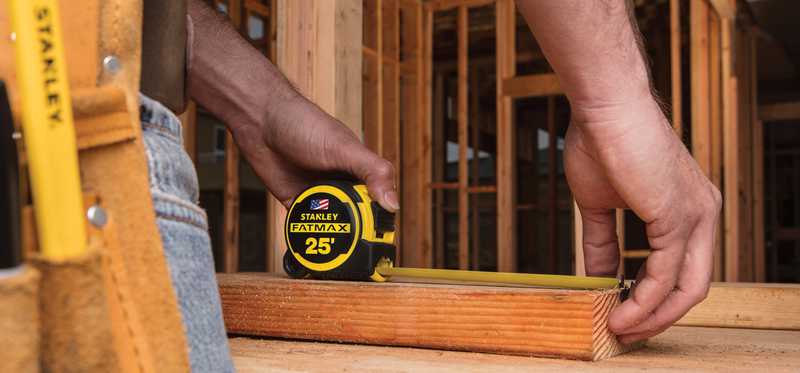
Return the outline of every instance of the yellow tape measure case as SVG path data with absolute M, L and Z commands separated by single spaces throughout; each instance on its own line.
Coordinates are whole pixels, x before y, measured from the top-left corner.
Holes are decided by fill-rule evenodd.
M 379 260 L 384 259 L 394 262 L 396 250 L 394 244 L 394 214 L 388 212 L 369 197 L 366 186 L 346 181 L 330 181 L 317 184 L 307 189 L 297 197 L 288 212 L 285 224 L 285 237 L 288 248 L 284 256 L 284 269 L 289 276 L 296 278 L 310 277 L 320 279 L 361 280 L 384 281 L 383 277 L 374 271 Z

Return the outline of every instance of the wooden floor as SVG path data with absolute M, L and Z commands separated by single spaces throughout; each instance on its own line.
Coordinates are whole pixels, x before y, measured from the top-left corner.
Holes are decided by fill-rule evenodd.
M 644 349 L 598 362 L 587 362 L 420 349 L 355 345 L 246 338 L 230 338 L 231 348 L 237 370 L 241 373 L 282 372 L 450 372 L 456 373 L 479 372 L 570 372 L 581 371 L 604 372 L 664 371 L 669 372 L 703 371 L 718 372 L 800 372 L 800 331 L 762 330 L 690 327 L 673 327 L 665 333 L 650 340 Z

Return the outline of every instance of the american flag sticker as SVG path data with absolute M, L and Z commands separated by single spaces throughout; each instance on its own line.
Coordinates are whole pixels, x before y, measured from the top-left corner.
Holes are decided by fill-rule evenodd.
M 315 199 L 310 201 L 310 209 L 313 210 L 327 210 L 329 206 L 329 199 Z

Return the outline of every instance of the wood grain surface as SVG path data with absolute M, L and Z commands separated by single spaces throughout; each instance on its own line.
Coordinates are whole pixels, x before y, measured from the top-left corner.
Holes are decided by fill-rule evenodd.
M 800 366 L 800 331 L 752 330 L 721 328 L 674 327 L 651 339 L 644 348 L 623 355 L 597 362 L 593 362 L 433 350 L 412 348 L 368 346 L 360 345 L 243 338 L 231 338 L 230 343 L 235 365 L 239 373 L 283 372 L 287 373 L 302 372 L 361 372 L 390 373 L 409 372 L 420 373 L 431 372 L 454 373 L 491 372 L 503 373 L 524 372 L 609 372 L 620 373 L 649 371 L 658 372 L 796 372 Z
M 766 329 L 800 330 L 800 285 L 796 284 L 738 283 L 713 283 L 706 299 L 687 313 L 677 324 L 688 326 L 728 327 L 743 328 Z
M 619 302 L 617 290 L 593 291 L 560 290 L 531 288 L 441 284 L 346 282 L 340 281 L 291 280 L 267 274 L 219 274 L 219 279 L 225 322 L 228 333 L 298 339 L 416 347 L 587 360 L 598 360 L 619 354 L 626 350 L 606 328 L 607 316 Z

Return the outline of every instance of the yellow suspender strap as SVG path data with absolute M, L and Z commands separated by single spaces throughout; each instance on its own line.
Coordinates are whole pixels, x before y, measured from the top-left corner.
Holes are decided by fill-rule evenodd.
M 9 0 L 12 29 L 15 34 L 15 49 L 17 80 L 20 96 L 22 125 L 28 161 L 40 249 L 45 258 L 62 259 L 78 256 L 86 250 L 86 237 L 74 126 L 57 0 Z

